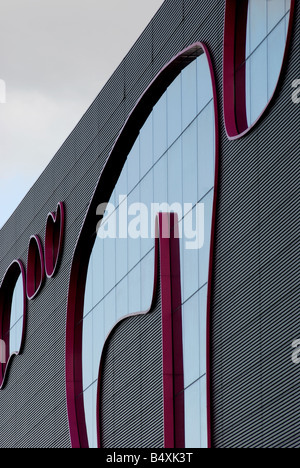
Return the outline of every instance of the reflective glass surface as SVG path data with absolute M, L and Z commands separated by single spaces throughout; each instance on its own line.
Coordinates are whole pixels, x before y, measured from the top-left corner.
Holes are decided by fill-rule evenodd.
M 247 27 L 246 54 L 246 101 L 248 125 L 252 125 L 260 116 L 273 94 L 277 84 L 281 69 L 285 49 L 290 13 L 291 0 L 249 0 Z
M 83 327 L 83 386 L 87 428 L 90 447 L 96 446 L 96 392 L 100 360 L 105 340 L 117 321 L 131 314 L 147 311 L 150 307 L 153 293 L 154 271 L 154 224 L 157 212 L 178 212 L 181 237 L 180 241 L 184 358 L 186 422 L 186 433 L 188 444 L 207 447 L 205 375 L 206 371 L 206 333 L 207 291 L 214 184 L 215 152 L 215 123 L 213 95 L 210 71 L 205 54 L 201 56 L 185 68 L 165 92 L 153 109 L 130 152 L 112 196 L 99 232 L 90 260 L 85 297 Z
M 9 356 L 15 353 L 19 353 L 21 345 L 23 326 L 23 313 L 24 309 L 23 288 L 23 280 L 21 275 L 20 275 L 16 284 L 13 295 L 11 309 L 10 327 L 9 336 Z

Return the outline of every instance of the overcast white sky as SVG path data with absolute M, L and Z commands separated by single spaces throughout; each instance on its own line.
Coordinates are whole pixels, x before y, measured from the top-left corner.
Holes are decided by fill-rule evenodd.
M 6 103 L 2 104 L 0 95 L 0 229 L 4 224 L 77 123 L 163 2 L 163 0 L 0 0 L 0 84 L 6 83 Z

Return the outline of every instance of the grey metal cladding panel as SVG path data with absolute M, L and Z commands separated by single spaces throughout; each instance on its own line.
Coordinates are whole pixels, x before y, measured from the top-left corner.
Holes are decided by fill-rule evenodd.
M 299 74 L 298 46 L 300 9 L 296 1 L 297 26 L 294 32 L 289 60 L 277 93 L 270 107 L 260 122 L 246 137 L 234 142 L 227 140 L 223 128 L 221 132 L 221 153 L 214 277 L 212 317 L 212 367 L 213 445 L 217 447 L 299 447 L 300 433 L 298 424 L 300 415 L 299 392 L 299 368 L 291 362 L 291 342 L 299 336 L 299 221 L 296 208 L 299 191 L 299 136 L 294 127 L 300 116 L 300 108 L 291 102 L 292 82 Z
M 160 72 L 165 65 L 169 63 L 171 59 L 184 49 L 185 45 L 184 43 L 184 39 L 183 22 L 181 22 L 177 28 L 171 36 L 170 36 L 162 49 L 158 51 L 153 62 L 153 73 L 154 77 Z M 154 43 L 155 41 L 155 35 L 154 37 Z
M 197 2 L 197 0 L 184 0 L 183 4 L 184 10 L 184 18 L 188 14 L 190 10 L 196 6 Z
M 52 411 L 44 419 L 39 421 L 34 427 L 28 427 L 28 432 L 24 434 L 22 438 L 18 439 L 15 445 L 16 448 L 49 448 L 52 446 L 59 448 L 70 448 L 69 431 L 65 424 L 66 416 L 67 418 L 65 404 L 64 402 L 62 403 L 57 403 Z M 45 393 L 44 398 L 48 397 Z
M 152 44 L 152 21 L 146 28 L 142 34 L 126 56 L 124 60 L 125 72 L 125 90 L 126 94 L 127 94 L 147 68 L 151 65 L 153 57 Z
M 130 90 L 126 96 L 125 105 L 125 110 L 126 116 L 130 114 L 136 105 L 138 101 L 149 85 L 154 78 L 153 73 L 153 67 L 151 64 L 144 72 L 135 84 L 133 88 Z
M 76 160 L 85 152 L 87 147 L 97 134 L 99 130 L 99 124 L 98 120 L 99 116 L 98 107 L 99 109 L 99 103 L 97 97 L 76 126 L 75 133 Z
M 123 448 L 163 447 L 163 399 L 162 376 L 162 329 L 160 300 L 158 300 L 153 312 L 145 316 L 138 316 L 126 320 L 119 325 L 109 342 L 104 364 L 101 403 L 101 420 L 103 436 L 103 447 L 110 448 L 116 447 Z
M 110 119 L 112 115 L 124 99 L 124 77 L 125 71 L 124 66 L 124 62 L 122 62 L 105 85 L 99 94 L 97 98 L 98 102 L 98 111 L 99 129 L 101 130 L 106 122 Z
M 51 432 L 60 429 L 58 426 L 52 427 L 50 421 L 53 413 L 58 404 L 66 405 L 65 398 L 64 367 L 57 371 L 57 361 L 62 358 L 56 351 L 57 347 L 56 346 L 41 358 L 25 376 L 24 379 L 16 384 L 11 392 L 13 397 L 11 403 L 6 402 L 6 395 L 10 391 L 11 385 L 4 390 L 1 396 L 1 417 L 5 422 L 0 427 L 1 446 L 10 434 L 16 433 L 14 437 L 16 441 L 20 440 L 31 433 L 35 426 L 44 420 L 44 429 L 43 433 L 51 444 Z M 61 430 L 66 431 L 68 427 L 67 421 L 63 418 Z M 42 447 L 43 443 L 37 438 L 36 443 Z M 19 403 L 17 407 L 16 402 Z
M 153 25 L 153 50 L 154 56 L 156 56 L 173 34 L 182 22 L 183 20 L 183 4 L 182 0 L 166 0 L 162 5 L 159 11 L 154 17 L 152 21 Z
M 208 45 L 214 44 L 213 52 L 215 52 L 216 45 L 224 43 L 223 42 L 224 16 L 225 4 L 221 5 L 219 0 L 214 0 L 209 2 L 197 2 L 189 11 L 185 12 L 184 21 L 184 41 L 186 46 L 196 41 L 204 42 Z

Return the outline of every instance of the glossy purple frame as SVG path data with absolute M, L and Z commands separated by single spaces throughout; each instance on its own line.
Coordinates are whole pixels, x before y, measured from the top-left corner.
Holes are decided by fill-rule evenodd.
M 27 308 L 26 286 L 25 273 L 25 269 L 22 262 L 19 260 L 14 260 L 6 272 L 3 280 L 0 286 L 0 339 L 5 342 L 6 359 L 6 363 L 0 363 L 0 391 L 5 387 L 8 372 L 13 358 L 23 352 L 26 330 Z M 22 275 L 23 287 L 23 325 L 21 341 L 19 351 L 14 352 L 11 356 L 9 353 L 9 343 L 10 335 L 9 337 L 12 300 L 15 287 L 20 275 Z
M 61 202 L 59 202 L 57 208 L 56 213 L 52 212 L 48 214 L 46 223 L 45 238 L 45 250 L 44 254 L 45 258 L 45 269 L 47 278 L 52 278 L 56 274 L 60 261 L 63 248 L 64 235 L 65 223 L 65 213 L 64 204 Z
M 96 214 L 98 205 L 108 202 L 130 151 L 134 144 L 141 129 L 155 105 L 166 90 L 184 68 L 204 53 L 208 61 L 211 75 L 215 110 L 216 167 L 215 174 L 215 185 L 210 255 L 210 265 L 208 291 L 207 343 L 207 391 L 208 413 L 208 445 L 211 446 L 210 430 L 211 426 L 210 415 L 210 310 L 215 219 L 217 198 L 217 183 L 219 152 L 219 127 L 217 97 L 215 77 L 209 50 L 205 44 L 198 42 L 186 48 L 172 59 L 161 71 L 142 95 L 127 120 L 119 135 L 102 172 L 85 217 L 74 253 L 70 278 L 67 311 L 66 342 L 66 385 L 67 405 L 72 448 L 88 448 L 88 443 L 84 410 L 82 380 L 82 324 L 83 312 L 85 287 L 89 260 L 96 237 L 96 227 L 100 221 Z M 177 439 L 165 435 L 165 444 L 170 448 L 175 448 L 175 444 L 183 445 L 179 443 L 180 435 Z M 172 397 L 170 392 L 168 395 L 164 394 L 164 410 L 166 415 Z M 165 428 L 165 434 L 175 434 L 174 419 L 170 427 Z M 168 422 L 173 418 L 167 418 Z
M 289 25 L 284 55 L 282 65 L 276 86 L 274 92 L 266 106 L 256 121 L 250 126 L 248 126 L 246 104 L 246 73 L 245 69 L 246 49 L 246 39 L 248 0 L 226 0 L 225 15 L 224 45 L 223 62 L 223 81 L 224 119 L 226 132 L 229 139 L 234 140 L 242 137 L 249 133 L 257 124 L 265 113 L 276 95 L 286 64 L 290 47 L 290 43 L 293 29 L 295 5 L 295 0 L 291 0 L 291 5 Z
M 43 285 L 45 278 L 45 270 L 43 249 L 41 241 L 39 236 L 35 235 L 31 237 L 29 242 L 28 253 L 27 269 L 26 286 L 27 296 L 28 300 L 33 300 L 39 293 Z

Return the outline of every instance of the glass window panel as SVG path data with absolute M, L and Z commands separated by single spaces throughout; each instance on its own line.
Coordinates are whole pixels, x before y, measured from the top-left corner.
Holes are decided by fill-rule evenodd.
M 116 297 L 116 292 L 114 288 L 104 299 L 104 323 L 105 329 L 104 333 L 106 338 L 112 330 L 116 323 L 116 300 L 115 295 Z
M 15 330 L 16 324 L 14 324 L 10 330 L 9 335 L 9 355 L 11 355 L 16 352 L 16 335 Z
M 126 197 L 120 205 L 116 211 L 116 215 L 118 228 L 117 230 L 116 249 L 116 282 L 118 283 L 128 272 L 128 198 Z
M 19 346 L 20 340 L 18 343 L 18 326 L 19 322 L 16 322 L 10 331 L 10 340 L 9 344 L 10 350 L 10 355 L 14 353 L 15 353 L 19 352 L 20 344 Z
M 206 373 L 206 348 L 207 326 L 207 299 L 208 289 L 205 285 L 198 293 L 199 302 L 200 324 L 200 376 Z
M 181 283 L 181 294 L 183 298 L 184 292 L 185 279 L 184 270 L 184 256 L 185 246 L 186 240 L 184 236 L 184 218 L 183 218 L 179 221 L 178 225 L 179 235 L 180 255 L 180 263 Z
M 104 294 L 103 279 L 103 274 L 104 252 L 104 244 L 102 240 L 97 237 L 94 245 L 91 264 L 92 265 L 93 273 L 92 278 L 93 306 L 99 303 L 102 299 Z
M 178 203 L 182 204 L 182 156 L 181 139 L 178 139 L 168 151 L 168 202 L 170 205 L 174 203 Z
M 205 376 L 201 378 L 200 383 L 200 432 L 201 436 L 200 447 L 203 448 L 207 448 L 208 444 L 207 423 L 207 387 L 206 376 Z
M 92 448 L 98 448 L 97 429 L 97 416 L 96 418 L 97 412 L 97 400 L 98 388 L 97 383 L 98 382 L 94 383 L 92 387 L 92 391 L 93 413 L 93 429 L 92 444 Z
M 104 302 L 102 302 L 96 306 L 92 313 L 92 323 L 93 327 L 92 334 L 93 361 L 93 371 L 92 380 L 94 381 L 98 380 L 100 362 L 103 348 L 105 341 L 106 336 L 105 335 L 104 312 Z
M 247 60 L 245 69 L 246 79 L 246 105 L 247 121 L 249 127 L 251 124 L 251 61 Z
M 181 133 L 182 129 L 182 112 L 181 107 L 182 103 L 181 90 L 181 76 L 179 75 L 176 79 L 170 86 L 167 91 L 167 106 L 168 112 L 167 116 L 168 120 L 168 144 L 169 146 L 178 138 Z
M 143 178 L 144 176 L 150 169 L 153 165 L 153 114 L 151 113 L 143 127 L 140 133 L 140 178 Z
M 208 61 L 205 54 L 202 54 L 197 60 L 197 91 L 198 113 L 213 99 L 213 92 L 211 76 Z
M 184 336 L 183 340 L 184 344 L 184 386 L 187 387 L 200 378 L 200 351 L 199 332 L 200 326 L 199 322 L 200 320 L 198 299 L 198 295 L 196 294 L 184 304 L 182 309 L 183 317 L 183 330 Z
M 214 113 L 210 72 L 205 54 L 186 69 L 175 81 L 154 108 L 130 153 L 110 202 L 117 206 L 119 196 L 128 194 L 127 207 L 125 202 L 114 212 L 116 233 L 121 235 L 121 239 L 98 239 L 94 247 L 88 274 L 85 307 L 85 314 L 94 307 L 93 311 L 85 317 L 83 325 L 83 377 L 85 389 L 89 384 L 93 390 L 86 393 L 85 399 L 88 409 L 87 422 L 90 446 L 96 446 L 96 385 L 91 386 L 97 379 L 104 340 L 120 318 L 130 314 L 148 310 L 152 300 L 154 273 L 154 240 L 151 235 L 151 219 L 148 218 L 147 235 L 145 240 L 141 241 L 138 223 L 140 212 L 138 205 L 128 213 L 126 209 L 135 204 L 144 204 L 149 209 L 152 202 L 173 205 L 170 210 L 178 212 L 180 223 L 180 248 L 182 288 L 183 301 L 189 299 L 183 307 L 185 369 L 188 388 L 186 401 L 188 426 L 187 433 L 192 447 L 194 438 L 200 445 L 200 382 L 193 384 L 205 372 L 206 352 L 206 288 L 197 293 L 199 285 L 207 283 L 209 251 L 206 244 L 200 251 L 186 249 L 186 242 L 194 239 L 184 237 L 184 228 L 190 221 L 191 231 L 196 235 L 196 214 L 191 209 L 201 197 L 205 200 L 205 241 L 209 245 L 213 193 L 215 150 Z M 119 231 L 121 225 L 133 227 L 135 222 L 137 239 L 127 236 L 127 230 Z M 183 201 L 192 205 L 183 220 Z M 196 115 L 197 109 L 202 111 L 196 122 L 188 126 Z M 182 123 L 188 127 L 181 139 Z M 157 211 L 167 211 L 167 206 L 161 206 Z M 123 212 L 124 216 L 118 227 Z M 107 232 L 103 225 L 102 232 Z
M 115 285 L 116 279 L 116 239 L 106 238 L 104 245 L 104 295 L 108 293 Z
M 83 395 L 84 397 L 84 402 L 86 421 L 86 425 L 89 443 L 90 448 L 97 448 L 97 443 L 95 446 L 95 442 L 96 436 L 95 438 L 96 428 L 96 407 L 95 409 L 96 404 L 96 400 L 94 396 L 94 386 L 92 386 L 86 390 Z
M 141 270 L 140 263 L 128 274 L 128 287 L 129 307 L 128 311 L 131 315 L 133 313 L 137 313 L 141 312 Z
M 21 344 L 22 335 L 23 327 L 23 323 L 22 319 L 18 319 L 20 320 L 14 324 L 10 331 L 9 340 L 9 354 L 11 355 L 15 353 L 19 353 Z
M 182 71 L 182 128 L 184 129 L 195 119 L 197 112 L 197 102 L 196 98 L 197 94 L 197 65 L 195 61 L 192 63 Z
M 155 253 L 153 247 L 152 250 L 142 259 L 141 264 L 141 311 L 147 311 L 151 306 L 153 294 L 154 280 L 154 267 Z M 154 245 L 154 239 L 153 242 Z
M 248 23 L 248 28 L 250 28 L 250 45 L 248 49 L 251 53 L 255 50 L 264 39 L 267 34 L 267 4 L 266 0 L 249 0 Z
M 199 273 L 198 256 L 197 242 L 201 239 L 197 237 L 202 235 L 201 229 L 204 229 L 203 222 L 199 217 L 196 207 L 194 209 L 185 215 L 183 222 L 183 260 L 184 284 L 182 289 L 183 293 L 183 300 L 185 301 L 198 290 L 199 279 L 198 277 Z
M 270 34 L 268 38 L 268 98 L 270 99 L 273 94 L 277 84 L 281 69 L 284 55 L 286 40 L 285 23 L 285 19 L 283 19 Z
M 168 158 L 166 153 L 154 167 L 153 172 L 154 170 L 154 203 L 167 203 L 168 199 Z
M 128 310 L 128 278 L 127 276 L 117 285 L 116 290 L 116 308 L 117 320 L 125 316 L 129 313 Z
M 139 214 L 136 210 L 133 215 L 130 210 L 128 217 L 128 231 L 129 229 L 128 238 L 128 272 L 140 261 L 141 255 L 141 237 L 135 238 L 131 235 L 131 223 L 134 223 L 134 227 L 136 225 L 135 221 Z M 140 202 L 140 188 L 138 185 L 128 197 L 128 211 L 130 208 L 134 208 L 134 204 L 138 209 L 138 205 Z
M 246 55 L 247 59 L 246 64 L 246 99 L 248 126 L 252 125 L 260 116 L 274 92 L 280 73 L 286 43 L 287 27 L 289 16 L 286 12 L 290 1 L 282 0 L 249 0 L 249 6 L 247 28 Z
M 212 101 L 201 113 L 198 118 L 198 200 L 201 200 L 206 193 L 214 186 L 215 155 L 215 136 L 214 113 L 214 105 Z
M 10 329 L 16 324 L 17 320 L 17 296 L 16 289 L 14 290 L 11 307 L 10 325 Z
M 183 199 L 184 203 L 191 203 L 194 205 L 197 201 L 197 195 L 198 189 L 197 184 L 198 174 L 198 170 L 197 137 L 197 122 L 195 121 L 187 128 L 182 137 L 182 150 L 183 172 Z
M 185 428 L 186 448 L 200 448 L 201 441 L 200 424 L 200 385 L 199 381 L 184 391 L 185 397 Z
M 269 0 L 267 2 L 268 24 L 268 33 L 282 20 L 285 15 L 286 11 L 286 9 L 285 0 Z
M 154 141 L 153 139 L 154 147 L 154 163 L 164 154 L 167 149 L 167 97 L 165 93 L 156 105 L 153 110 L 153 123 Z
M 285 16 L 285 38 L 287 39 L 289 24 L 290 19 L 290 15 L 289 14 Z
M 127 169 L 128 175 L 128 193 L 132 191 L 140 181 L 140 141 L 138 137 L 127 159 L 128 171 Z
M 92 310 L 93 306 L 93 260 L 94 252 L 93 250 L 90 260 L 88 269 L 87 274 L 85 289 L 84 310 L 84 316 L 86 315 Z
M 265 41 L 252 55 L 248 60 L 246 66 L 251 62 L 251 67 L 250 71 L 251 75 L 251 124 L 255 122 L 259 117 L 266 106 L 268 102 L 268 94 L 267 71 L 267 66 L 268 62 L 267 57 L 267 41 Z
M 116 186 L 115 191 L 115 207 L 119 206 L 120 201 L 120 197 L 127 196 L 128 194 L 128 165 L 125 163 L 121 174 Z
M 143 215 L 142 221 L 143 221 L 142 227 L 141 252 L 141 258 L 143 258 L 146 254 L 153 246 L 153 240 L 151 237 L 151 204 L 153 203 L 154 189 L 154 172 L 152 169 L 145 177 L 141 182 L 140 187 L 140 197 L 141 203 L 146 207 L 141 207 Z
M 116 206 L 116 190 L 117 186 L 116 185 L 113 191 L 109 200 L 109 203 L 113 205 L 114 206 Z
M 23 283 L 22 276 L 20 275 L 16 283 L 13 294 L 12 299 L 11 307 L 10 328 L 12 328 L 16 323 L 23 315 Z
M 210 255 L 210 249 L 211 229 L 213 206 L 213 189 L 203 200 L 205 212 L 204 227 L 204 246 L 198 251 L 199 259 L 199 288 L 206 284 L 208 280 L 209 263 Z
M 82 371 L 83 377 L 83 389 L 85 389 L 92 383 L 93 379 L 93 345 L 92 341 L 93 331 L 93 316 L 91 312 L 84 318 L 83 323 L 83 342 L 82 346 L 83 354 L 83 367 Z
M 24 307 L 23 285 L 23 279 L 21 275 L 20 276 L 16 285 L 16 319 L 18 320 L 23 317 Z
M 122 239 L 118 238 L 117 240 L 116 238 L 116 283 L 118 283 L 128 272 L 128 252 L 127 247 L 128 241 L 126 237 L 126 239 Z
M 22 339 L 23 327 L 23 318 L 19 319 L 16 325 L 16 331 L 15 329 L 16 337 L 16 348 L 15 350 L 18 354 L 20 351 L 21 343 Z

